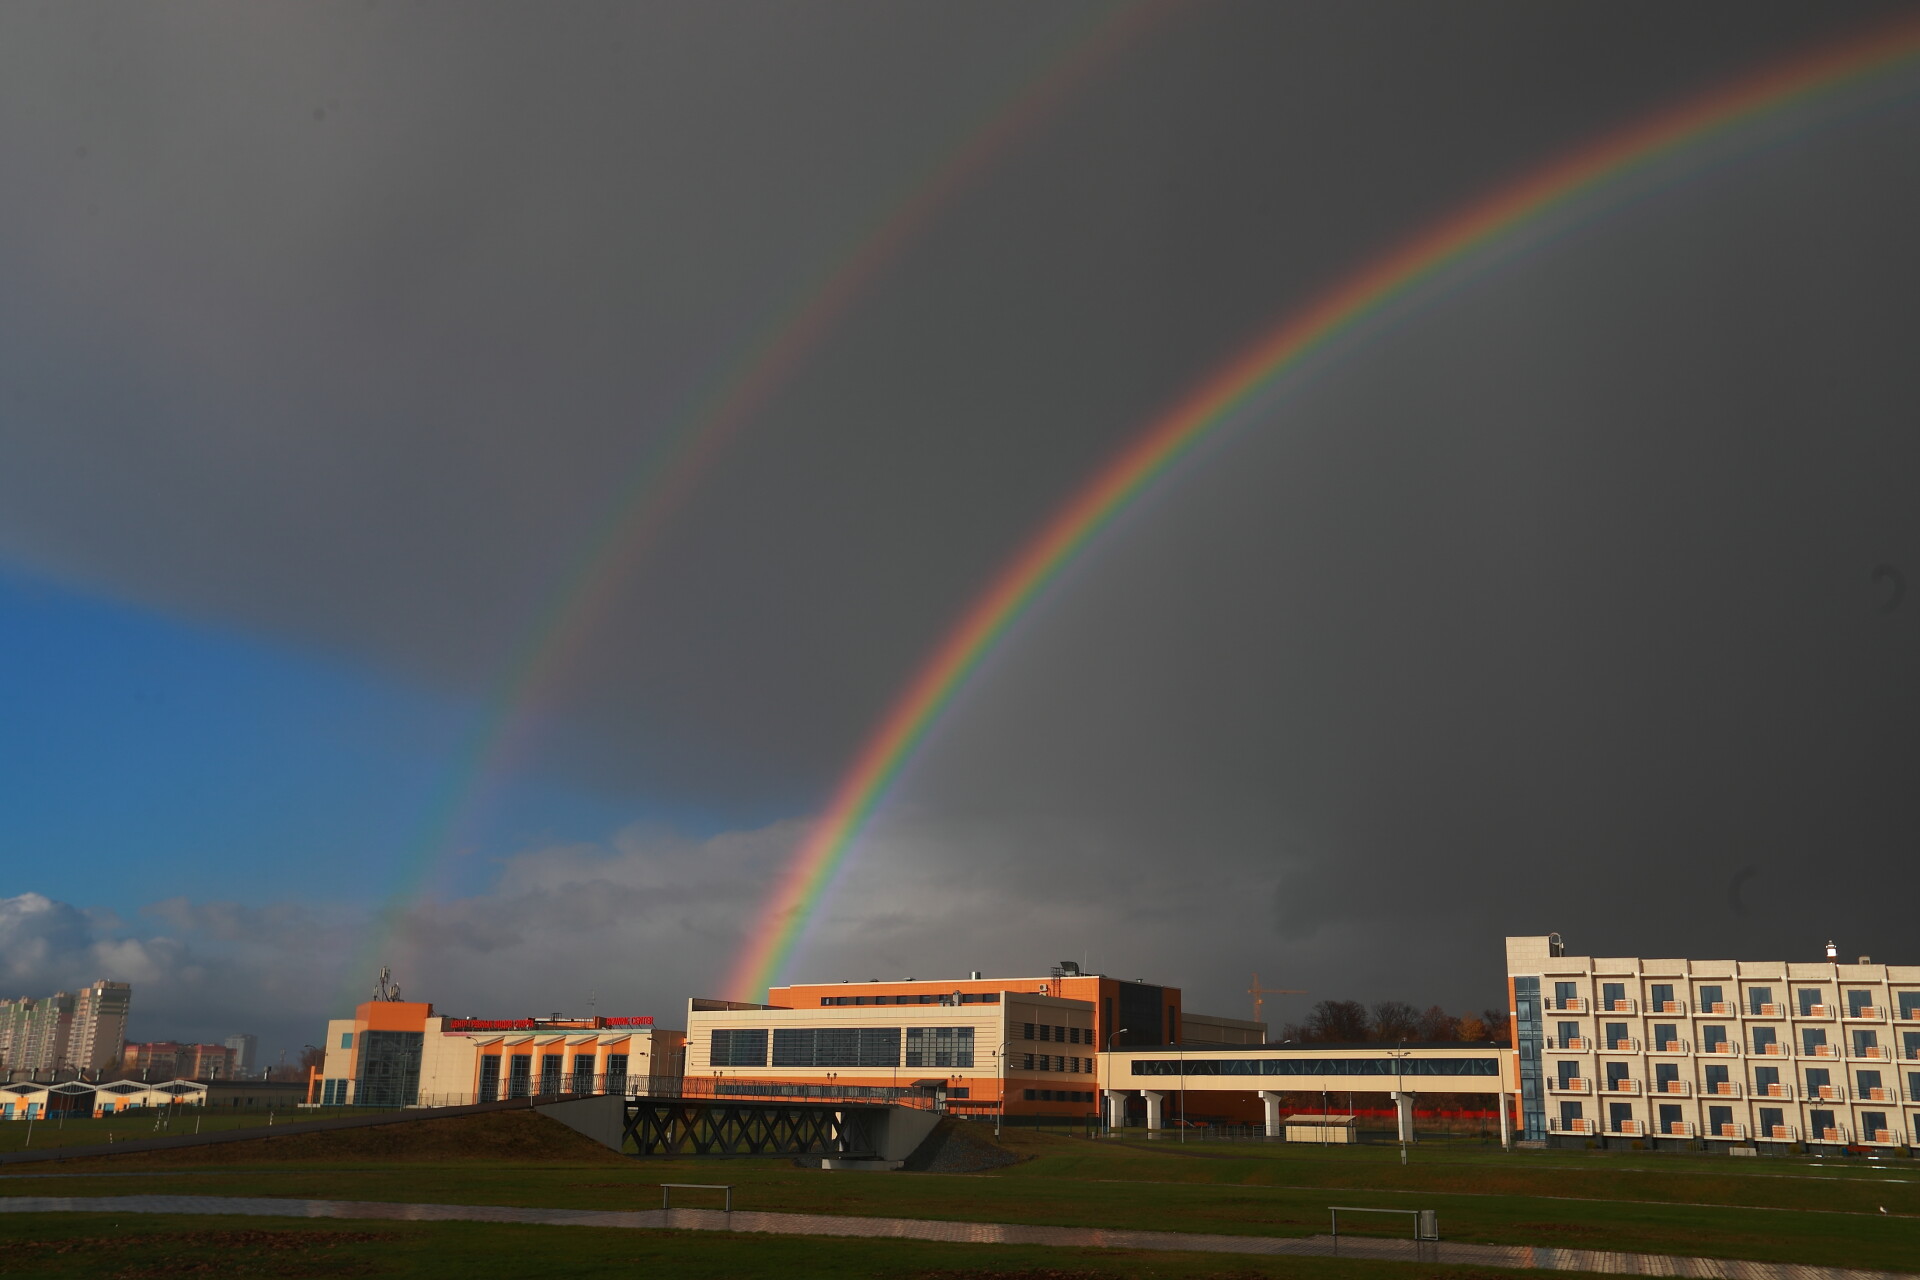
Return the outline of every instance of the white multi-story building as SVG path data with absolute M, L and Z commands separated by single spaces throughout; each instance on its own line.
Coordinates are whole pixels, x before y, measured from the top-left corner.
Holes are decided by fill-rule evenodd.
M 224 1043 L 226 1048 L 233 1052 L 233 1070 L 236 1076 L 255 1070 L 257 1063 L 257 1038 L 254 1034 L 242 1033 L 227 1037 Z
M 79 992 L 75 999 L 74 1014 L 67 1045 L 67 1061 L 59 1065 L 70 1065 L 89 1072 L 97 1072 L 119 1057 L 130 1010 L 131 990 L 129 983 L 99 980 Z
M 1920 1141 L 1920 967 L 1876 964 L 1866 957 L 1842 964 L 1830 943 L 1825 960 L 1803 962 L 1612 958 L 1566 955 L 1558 935 L 1506 939 L 1522 1137 L 1668 1145 L 1702 1141 L 1740 1145 L 1800 1143 L 1894 1147 Z

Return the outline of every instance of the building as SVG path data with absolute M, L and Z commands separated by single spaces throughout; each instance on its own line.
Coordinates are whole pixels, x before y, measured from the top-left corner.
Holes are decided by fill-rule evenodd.
M 63 1082 L 16 1082 L 0 1085 L 0 1120 L 43 1119 L 60 1115 L 98 1117 L 139 1108 L 191 1106 L 256 1110 L 297 1107 L 304 1096 L 304 1086 L 297 1083 L 276 1084 L 258 1081 L 201 1081 L 174 1079 L 149 1082 L 123 1079 L 106 1083 L 71 1080 Z
M 69 1064 L 91 1074 L 99 1072 L 119 1057 L 124 1041 L 131 1000 L 131 984 L 98 980 L 77 994 L 69 1042 Z
M 188 1044 L 170 1041 L 125 1043 L 122 1055 L 123 1069 L 127 1074 L 150 1080 L 165 1080 L 177 1077 L 196 1080 L 232 1079 L 235 1074 L 232 1050 L 225 1045 L 205 1044 Z
M 697 999 L 689 1002 L 686 1073 L 689 1084 L 739 1096 L 805 1087 L 857 1097 L 862 1090 L 938 1092 L 954 1111 L 1092 1115 L 1098 1111 L 1097 1058 L 1109 1044 L 1158 1045 L 1178 1042 L 1184 1025 L 1212 1045 L 1263 1041 L 1263 1024 L 1183 1013 L 1180 989 L 1082 972 L 1077 965 L 1062 964 L 1046 977 L 845 982 L 775 987 L 764 1005 Z
M 325 1040 L 326 1060 L 309 1078 L 310 1105 L 411 1106 L 455 1105 L 540 1094 L 622 1092 L 642 1087 L 649 1078 L 679 1078 L 686 1039 L 681 1032 L 654 1028 L 652 1017 L 563 1017 L 504 1019 L 451 1018 L 436 1014 L 431 1003 L 375 999 L 357 1007 L 353 1018 L 330 1020 Z
M 1520 1130 L 1524 1140 L 1565 1143 L 1784 1147 L 1789 1144 L 1896 1148 L 1920 1140 L 1920 966 L 1875 965 L 1867 956 L 1842 964 L 1831 943 L 1824 961 L 1752 961 L 1570 957 L 1556 935 L 1506 939 Z
M 67 1064 L 76 1002 L 72 993 L 61 992 L 45 998 L 19 997 L 0 1005 L 0 1019 L 4 1019 L 5 1066 L 9 1077 L 28 1077 L 49 1075 Z
M 232 1052 L 233 1076 L 239 1076 L 254 1071 L 257 1067 L 257 1037 L 251 1034 L 243 1033 L 227 1037 L 224 1043 L 226 1048 Z

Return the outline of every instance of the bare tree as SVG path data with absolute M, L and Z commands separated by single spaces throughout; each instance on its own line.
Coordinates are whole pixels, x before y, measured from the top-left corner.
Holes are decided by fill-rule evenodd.
M 1370 1030 L 1372 1039 L 1382 1041 L 1417 1039 L 1420 1033 L 1420 1016 L 1414 1006 L 1404 1001 L 1388 1000 L 1378 1002 L 1373 1006 Z
M 1308 1016 L 1307 1027 L 1308 1038 L 1317 1041 L 1357 1043 L 1368 1039 L 1369 1023 L 1366 1007 L 1357 1001 L 1340 1001 L 1324 1000 L 1316 1003 Z
M 1458 1034 L 1459 1019 L 1448 1013 L 1437 1004 L 1428 1008 L 1419 1018 L 1419 1038 L 1426 1041 L 1452 1041 Z

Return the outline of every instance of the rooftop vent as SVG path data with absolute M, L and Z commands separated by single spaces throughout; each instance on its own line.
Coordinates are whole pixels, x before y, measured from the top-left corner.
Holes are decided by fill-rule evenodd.
M 1836 945 L 1831 939 L 1826 945 L 1826 957 L 1829 962 L 1837 962 L 1838 952 Z

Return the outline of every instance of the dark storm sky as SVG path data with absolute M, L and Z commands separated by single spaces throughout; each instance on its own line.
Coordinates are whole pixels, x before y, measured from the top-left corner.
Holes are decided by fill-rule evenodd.
M 940 727 L 862 846 L 791 977 L 882 976 L 1039 967 L 1061 958 L 1190 987 L 1195 1006 L 1237 1012 L 1249 970 L 1324 994 L 1479 1006 L 1497 997 L 1501 934 L 1560 930 L 1577 953 L 1811 958 L 1830 935 L 1848 952 L 1912 962 L 1920 623 L 1890 574 L 1920 579 L 1914 373 L 1920 74 L 1905 71 L 1845 111 L 1790 116 L 1437 300 L 1350 353 L 1145 501 L 1026 620 Z M 632 464 L 674 426 L 676 407 L 1020 86 L 1111 12 L 1073 4 L 385 5 L 12 6 L 0 22 L 0 560 L 73 589 L 348 664 L 438 698 L 483 706 Z M 1907 8 L 1856 4 L 1246 4 L 1167 5 L 964 181 L 703 475 L 537 707 L 523 775 L 593 793 L 620 821 L 532 845 L 506 828 L 467 833 L 499 866 L 412 920 L 414 990 L 488 1005 L 582 987 L 582 954 L 622 957 L 598 987 L 659 1010 L 716 987 L 761 889 L 900 687 L 990 574 L 1109 453 L 1293 305 L 1480 191 L 1639 115 Z M 163 941 L 217 969 L 215 939 L 274 950 L 276 910 L 320 912 L 349 941 L 380 886 L 285 885 L 226 903 L 176 900 L 136 847 L 108 850 L 158 915 L 60 932 L 78 982 L 114 947 Z M 10 874 L 0 890 L 92 910 L 79 884 Z M 675 805 L 715 816 L 700 832 L 662 824 Z M 290 976 L 274 998 L 325 1007 Z M 287 837 L 261 817 L 256 857 Z

